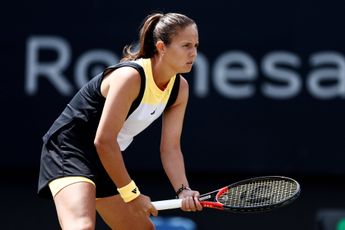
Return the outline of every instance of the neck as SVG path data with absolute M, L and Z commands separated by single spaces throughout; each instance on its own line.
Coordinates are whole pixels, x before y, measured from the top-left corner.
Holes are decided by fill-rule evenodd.
M 167 86 L 169 82 L 171 77 L 175 75 L 175 73 L 173 73 L 167 69 L 165 64 L 163 64 L 163 62 L 161 58 L 154 56 L 156 57 L 151 58 L 151 61 L 153 78 L 158 88 L 159 88 L 162 90 L 164 90 Z

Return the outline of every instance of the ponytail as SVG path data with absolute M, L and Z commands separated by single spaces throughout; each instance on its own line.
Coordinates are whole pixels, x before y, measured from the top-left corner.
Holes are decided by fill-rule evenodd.
M 155 44 L 156 42 L 154 38 L 154 31 L 155 27 L 159 21 L 163 14 L 157 13 L 147 16 L 142 25 L 140 31 L 139 49 L 135 50 L 134 51 L 134 46 L 133 44 L 125 46 L 123 52 L 123 57 L 121 61 L 124 61 L 135 60 L 139 58 L 151 58 L 156 53 L 156 49 Z
M 125 46 L 123 50 L 123 56 L 120 62 L 135 60 L 141 58 L 150 58 L 154 56 L 157 52 L 156 47 L 156 42 L 160 40 L 164 42 L 164 44 L 169 45 L 171 42 L 172 37 L 178 34 L 179 30 L 183 29 L 188 26 L 196 23 L 191 19 L 183 14 L 173 13 L 169 13 L 165 14 L 159 13 L 154 13 L 146 17 L 141 27 L 139 35 L 139 44 L 135 45 L 133 44 Z

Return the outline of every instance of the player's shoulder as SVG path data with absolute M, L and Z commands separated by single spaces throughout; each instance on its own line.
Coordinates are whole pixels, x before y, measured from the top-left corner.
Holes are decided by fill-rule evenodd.
M 186 79 L 183 75 L 179 74 L 180 75 L 175 76 L 180 78 L 180 82 L 179 91 L 188 91 L 189 87 L 188 81 Z
M 110 89 L 117 90 L 121 90 L 121 89 L 129 95 L 133 93 L 133 95 L 138 93 L 140 89 L 141 84 L 141 80 L 140 73 L 135 69 L 131 67 L 127 66 L 125 66 L 118 68 L 114 69 L 105 76 L 104 77 L 101 85 L 101 89 L 102 95 L 106 96 L 108 94 L 108 90 Z
M 122 66 L 122 67 L 115 69 L 109 74 L 109 76 L 111 79 L 111 81 L 116 81 L 114 82 L 121 81 L 129 81 L 133 83 L 138 82 L 140 82 L 140 74 L 138 70 L 130 66 Z

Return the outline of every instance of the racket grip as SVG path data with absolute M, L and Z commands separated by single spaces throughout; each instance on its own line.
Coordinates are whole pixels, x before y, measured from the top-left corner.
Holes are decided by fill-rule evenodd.
M 165 200 L 152 202 L 152 204 L 157 210 L 161 210 L 174 209 L 181 208 L 182 206 L 182 199 L 172 199 L 168 200 Z

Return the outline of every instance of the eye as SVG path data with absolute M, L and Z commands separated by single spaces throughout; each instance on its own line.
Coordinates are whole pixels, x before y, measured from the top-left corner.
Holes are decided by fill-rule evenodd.
M 183 44 L 182 47 L 190 49 L 192 48 L 196 48 L 196 50 L 199 46 L 199 43 L 194 43 L 196 44 L 190 43 L 185 43 L 187 44 Z

